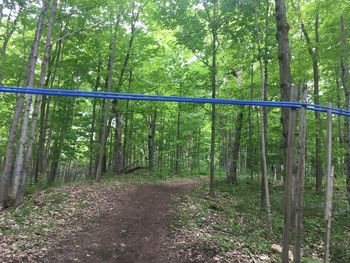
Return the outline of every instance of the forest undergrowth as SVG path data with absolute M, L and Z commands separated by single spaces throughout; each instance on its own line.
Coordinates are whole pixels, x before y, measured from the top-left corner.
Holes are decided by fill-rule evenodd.
M 249 178 L 243 179 L 236 185 L 231 185 L 223 178 L 217 182 L 216 198 L 208 197 L 208 185 L 204 185 L 189 194 L 182 196 L 178 207 L 174 230 L 174 234 L 185 256 L 187 250 L 193 250 L 193 242 L 180 243 L 183 238 L 191 239 L 197 243 L 201 240 L 202 253 L 207 253 L 208 247 L 215 250 L 212 262 L 280 262 L 280 254 L 276 250 L 280 245 L 283 226 L 283 185 L 271 186 L 271 201 L 273 220 L 273 233 L 270 237 L 266 228 L 265 211 L 261 208 L 260 193 L 260 184 L 256 181 L 252 183 Z M 306 183 L 305 209 L 303 262 L 323 262 L 323 243 L 325 226 L 323 220 L 324 194 L 317 195 L 312 189 L 311 184 Z M 343 189 L 345 185 L 345 180 L 337 178 L 334 196 L 334 218 L 332 222 L 331 262 L 350 262 L 350 254 L 348 249 L 350 245 L 350 226 L 349 213 Z M 206 262 L 204 261 L 191 261 L 195 262 Z

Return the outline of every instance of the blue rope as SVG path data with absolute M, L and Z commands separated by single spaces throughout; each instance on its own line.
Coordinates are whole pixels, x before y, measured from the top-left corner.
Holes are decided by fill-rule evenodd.
M 101 99 L 127 100 L 140 101 L 151 101 L 170 102 L 187 103 L 210 104 L 230 105 L 249 106 L 269 107 L 290 108 L 298 109 L 299 108 L 305 108 L 312 111 L 323 112 L 331 111 L 332 114 L 350 117 L 350 110 L 339 109 L 337 108 L 325 106 L 306 103 L 283 101 L 269 101 L 247 100 L 232 100 L 216 98 L 199 98 L 191 97 L 169 96 L 150 95 L 140 94 L 131 94 L 108 92 L 98 92 L 75 90 L 63 90 L 59 89 L 37 88 L 15 87 L 7 86 L 0 86 L 0 93 L 13 93 L 20 94 L 43 95 L 50 96 L 73 97 L 77 97 Z

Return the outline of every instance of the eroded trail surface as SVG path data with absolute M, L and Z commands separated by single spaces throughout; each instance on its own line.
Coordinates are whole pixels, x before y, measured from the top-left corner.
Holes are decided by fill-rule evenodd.
M 198 184 L 198 181 L 184 181 L 158 185 L 138 185 L 133 189 L 122 195 L 110 196 L 117 201 L 103 217 L 97 220 L 94 225 L 78 235 L 68 237 L 58 246 L 48 253 L 49 257 L 45 258 L 42 262 L 81 262 L 85 263 L 92 262 L 115 262 L 122 263 L 126 262 L 133 263 L 163 263 L 170 262 L 168 254 L 167 234 L 173 196 L 179 194 L 183 193 Z

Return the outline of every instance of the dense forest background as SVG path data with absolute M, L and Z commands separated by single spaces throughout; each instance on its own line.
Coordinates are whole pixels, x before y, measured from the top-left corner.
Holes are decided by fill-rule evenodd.
M 349 47 L 350 6 L 348 1 L 258 0 L 190 0 L 164 1 L 160 0 L 90 1 L 59 0 L 28 1 L 0 0 L 0 85 L 162 95 L 251 100 L 289 101 L 294 100 L 349 109 L 350 100 L 348 59 Z M 99 100 L 93 99 L 1 94 L 0 157 L 1 188 L 0 201 L 5 206 L 20 205 L 27 189 L 88 178 L 100 181 L 102 176 L 129 173 L 143 169 L 161 175 L 210 174 L 210 195 L 215 196 L 215 177 L 226 176 L 229 183 L 236 184 L 243 176 L 261 182 L 261 200 L 266 208 L 268 224 L 272 232 L 268 181 L 281 180 L 294 170 L 289 164 L 306 149 L 305 180 L 314 192 L 321 193 L 325 190 L 325 175 L 329 175 L 331 170 L 330 161 L 334 166 L 334 175 L 338 179 L 350 205 L 350 118 L 333 116 L 333 155 L 327 161 L 327 115 L 316 112 L 307 112 L 307 137 L 303 143 L 304 132 L 301 112 L 296 113 L 295 145 L 289 142 L 290 115 L 288 109 L 168 103 L 136 101 Z
M 264 99 L 279 101 L 281 97 L 274 3 L 267 1 L 131 1 L 43 1 L 1 1 L 1 53 L 0 84 L 19 87 L 28 83 L 29 74 L 36 72 L 29 86 L 37 86 L 70 89 L 204 97 L 216 96 L 226 98 L 260 100 L 262 83 L 264 87 Z M 109 103 L 102 100 L 55 98 L 44 97 L 36 113 L 38 120 L 28 170 L 30 177 L 27 183 L 50 182 L 63 177 L 68 180 L 83 176 L 96 176 L 96 171 L 120 173 L 134 167 L 148 167 L 152 170 L 166 173 L 207 172 L 209 163 L 212 110 L 207 106 L 122 101 Z M 304 83 L 308 85 L 308 101 L 345 108 L 344 75 L 348 78 L 348 70 L 344 71 L 341 61 L 348 56 L 348 49 L 346 28 L 350 19 L 345 15 L 350 6 L 344 1 L 287 1 L 292 77 L 293 85 L 300 90 Z M 218 106 L 216 110 L 216 142 L 215 169 L 225 171 L 235 179 L 236 170 L 258 176 L 260 169 L 260 122 L 259 109 L 252 107 L 247 108 Z M 320 190 L 325 167 L 325 115 L 310 113 L 308 117 L 307 158 L 307 175 L 316 178 L 315 187 Z M 268 109 L 265 130 L 267 141 L 268 170 L 280 174 L 284 161 L 280 109 Z M 4 159 L 17 96 L 2 94 L 0 138 L 0 156 Z M 334 153 L 335 175 L 344 176 L 346 168 L 345 153 L 346 134 L 344 118 L 339 117 L 335 123 Z M 101 141 L 105 145 L 102 161 L 98 156 Z M 33 53 L 34 40 L 38 41 L 37 54 Z M 38 31 L 38 17 L 42 24 Z M 30 62 L 34 67 L 28 70 Z M 4 170 L 4 160 L 0 164 Z
M 278 50 L 274 3 L 267 1 L 118 1 L 5 1 L 1 1 L 1 51 L 0 84 L 11 86 L 36 86 L 69 89 L 168 95 L 243 99 L 288 100 L 280 87 Z M 67 181 L 87 176 L 99 179 L 102 173 L 120 173 L 139 168 L 145 168 L 162 173 L 206 173 L 210 163 L 218 171 L 226 172 L 232 182 L 237 180 L 237 171 L 257 178 L 261 170 L 260 153 L 261 115 L 263 120 L 266 140 L 267 166 L 269 174 L 282 176 L 284 168 L 285 139 L 286 133 L 279 109 L 267 109 L 265 114 L 255 107 L 206 106 L 202 105 L 98 100 L 45 97 L 27 100 L 22 109 L 34 107 L 33 117 L 13 115 L 17 96 L 1 94 L 0 156 L 2 156 L 1 169 L 5 178 L 19 165 L 25 164 L 26 184 L 51 183 L 59 179 Z M 308 90 L 308 101 L 319 104 L 329 104 L 342 108 L 347 107 L 349 96 L 347 88 L 348 75 L 347 60 L 348 55 L 347 30 L 349 18 L 345 15 L 350 6 L 345 1 L 287 1 L 292 77 L 292 83 L 300 91 L 305 83 Z M 320 192 L 325 169 L 326 115 L 308 113 L 307 157 L 307 178 L 315 181 L 315 189 Z M 334 153 L 335 175 L 340 177 L 346 175 L 347 126 L 344 118 L 338 116 L 335 122 Z M 23 130 L 10 139 L 14 121 Z

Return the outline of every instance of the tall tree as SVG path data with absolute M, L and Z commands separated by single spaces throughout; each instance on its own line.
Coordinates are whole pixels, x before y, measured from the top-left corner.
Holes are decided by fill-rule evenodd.
M 341 18 L 341 75 L 342 83 L 345 95 L 345 107 L 348 111 L 350 108 L 350 99 L 349 76 L 349 69 L 347 55 L 347 35 L 345 30 L 344 15 L 342 15 Z M 346 164 L 347 170 L 346 168 L 347 174 L 347 196 L 349 205 L 350 207 L 350 118 L 346 118 L 345 122 L 346 148 Z
M 212 98 L 216 98 L 217 79 L 217 56 L 218 34 L 218 28 L 219 24 L 218 17 L 218 4 L 217 0 L 212 0 L 213 10 L 210 29 L 211 27 L 212 40 L 211 38 L 212 44 L 212 54 L 210 71 L 211 79 Z M 212 103 L 212 107 L 211 136 L 210 163 L 210 195 L 215 197 L 215 154 L 216 146 L 215 148 L 216 140 L 216 105 Z
M 289 259 L 290 230 L 292 222 L 292 204 L 293 202 L 292 197 L 293 193 L 292 190 L 295 173 L 295 151 L 294 153 L 295 142 L 296 110 L 291 108 L 289 110 L 285 109 L 282 109 L 282 115 L 283 137 L 284 139 L 283 148 L 286 154 L 284 158 L 286 162 L 285 197 L 285 212 L 284 216 L 283 239 L 282 262 L 287 263 Z M 279 60 L 281 96 L 282 100 L 286 101 L 295 100 L 296 98 L 295 90 L 292 86 L 292 80 L 290 62 L 289 39 L 289 27 L 286 15 L 286 6 L 284 0 L 275 0 L 275 10 L 276 16 L 277 34 L 276 34 L 279 46 Z
M 319 95 L 319 47 L 318 48 L 319 42 L 319 15 L 317 10 L 315 21 L 315 44 L 313 45 L 310 38 L 305 26 L 303 22 L 301 25 L 302 31 L 304 35 L 307 44 L 307 48 L 312 60 L 313 69 L 314 87 L 314 95 L 313 99 L 315 104 L 320 104 Z M 322 160 L 321 156 L 322 152 L 322 146 L 321 142 L 322 132 L 320 118 L 320 112 L 316 111 L 315 110 L 316 130 L 315 142 L 316 144 L 315 165 L 316 177 L 316 192 L 320 193 L 322 186 Z
M 109 117 L 110 111 L 110 100 L 107 100 L 105 104 L 105 109 L 104 107 L 103 115 L 102 130 L 100 135 L 101 143 L 100 143 L 98 156 L 96 173 L 95 177 L 97 181 L 100 181 L 102 176 L 103 160 L 105 155 L 105 151 L 107 136 L 107 122 Z M 120 12 L 115 20 L 114 18 L 113 37 L 111 43 L 111 50 L 108 67 L 107 88 L 107 92 L 110 92 L 112 88 L 113 74 L 114 65 L 115 61 L 117 46 L 116 48 L 117 42 L 117 35 L 121 17 Z
M 0 190 L 0 197 L 2 204 L 6 206 L 7 198 L 8 200 L 8 189 L 10 177 L 12 170 L 15 142 L 18 126 L 24 105 L 24 95 L 19 95 L 17 99 L 16 105 L 10 130 L 9 135 L 5 159 L 6 161 L 4 168 L 1 187 Z M 42 0 L 42 5 L 38 20 L 37 26 L 28 61 L 26 78 L 24 84 L 24 86 L 32 87 L 34 83 L 35 72 L 35 68 L 38 56 L 39 45 L 44 23 L 44 19 L 47 9 L 47 2 Z M 27 105 L 27 109 L 23 121 L 19 150 L 17 154 L 16 165 L 23 165 L 24 157 L 24 149 L 29 118 L 30 106 Z M 21 179 L 19 170 L 22 170 L 22 167 L 15 166 L 14 177 L 14 184 L 13 195 L 17 196 Z M 27 95 L 27 103 L 31 102 L 31 96 Z

